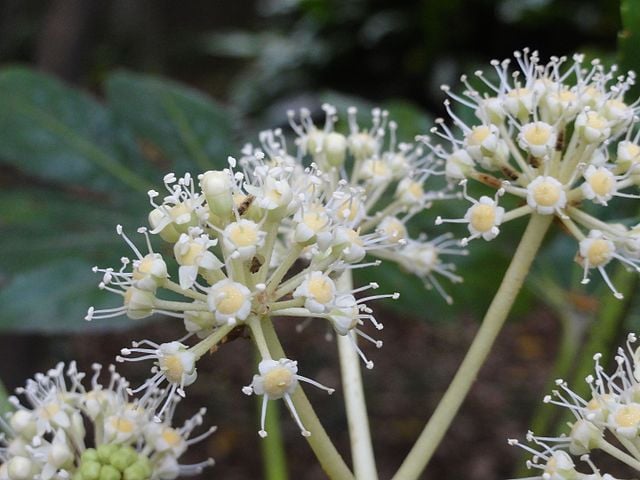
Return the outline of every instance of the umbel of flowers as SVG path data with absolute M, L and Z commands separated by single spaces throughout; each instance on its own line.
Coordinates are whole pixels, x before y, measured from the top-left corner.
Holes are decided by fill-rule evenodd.
M 424 141 L 438 157 L 445 161 L 447 179 L 462 184 L 465 197 L 471 204 L 462 219 L 437 219 L 436 223 L 452 222 L 466 224 L 470 234 L 462 243 L 481 237 L 488 241 L 496 237 L 504 223 L 529 214 L 554 215 L 577 242 L 576 259 L 584 268 L 583 283 L 588 283 L 591 271 L 597 270 L 617 298 L 622 297 L 604 269 L 614 259 L 635 270 L 640 270 L 640 227 L 604 220 L 614 216 L 617 199 L 638 199 L 637 188 L 640 178 L 640 133 L 635 126 L 638 121 L 638 101 L 627 105 L 623 97 L 636 78 L 633 74 L 618 75 L 615 65 L 608 70 L 596 60 L 585 66 L 583 55 L 574 55 L 572 59 L 552 57 L 548 64 L 541 63 L 537 52 L 515 52 L 516 65 L 512 70 L 510 60 L 493 61 L 495 81 L 481 71 L 475 73 L 475 80 L 461 77 L 466 88 L 460 96 L 443 87 L 450 99 L 444 102 L 453 126 L 441 119 L 431 132 L 446 142 L 438 143 L 426 137 Z M 495 189 L 495 195 L 472 198 L 467 192 L 468 182 L 478 182 Z M 512 195 L 521 199 L 520 206 L 507 211 L 499 204 L 503 195 Z M 455 105 L 473 110 L 474 121 L 466 122 L 453 111 Z
M 510 444 L 520 446 L 534 455 L 526 465 L 539 474 L 532 479 L 577 480 L 616 480 L 612 475 L 600 471 L 591 459 L 592 452 L 599 450 L 612 457 L 632 471 L 640 472 L 640 451 L 638 443 L 638 434 L 640 430 L 640 350 L 633 345 L 637 342 L 636 334 L 628 334 L 626 349 L 619 348 L 615 358 L 616 369 L 609 375 L 600 364 L 601 354 L 594 355 L 595 373 L 585 378 L 591 392 L 589 397 L 583 398 L 572 391 L 564 380 L 556 380 L 557 389 L 544 398 L 544 402 L 568 409 L 574 417 L 568 431 L 559 437 L 539 437 L 530 432 L 526 435 L 529 444 L 509 439 Z M 579 467 L 576 463 L 578 457 L 585 467 Z
M 0 421 L 6 434 L 2 436 L 0 451 L 0 480 L 168 480 L 201 472 L 204 467 L 213 464 L 213 459 L 190 465 L 180 464 L 179 459 L 188 446 L 209 436 L 216 429 L 212 428 L 191 439 L 192 431 L 203 423 L 203 409 L 179 427 L 173 426 L 171 422 L 177 399 L 175 395 L 165 401 L 163 392 L 158 391 L 142 400 L 132 399 L 128 392 L 128 382 L 109 366 L 110 379 L 106 385 L 100 384 L 101 365 L 95 365 L 89 388 L 82 383 L 85 376 L 72 362 L 67 368 L 62 364 L 27 381 L 26 386 L 17 390 L 23 402 L 16 397 L 9 397 L 15 411 Z M 168 402 L 161 419 L 156 414 L 161 402 Z
M 188 336 L 156 343 L 146 339 L 122 350 L 117 361 L 153 361 L 151 379 L 134 389 L 145 399 L 163 385 L 169 398 L 174 394 L 185 396 L 185 389 L 197 379 L 197 362 L 237 327 L 249 332 L 261 356 L 258 372 L 243 392 L 264 396 L 261 436 L 265 436 L 264 419 L 268 400 L 284 399 L 303 435 L 309 435 L 290 398 L 300 381 L 310 383 L 330 393 L 334 390 L 298 374 L 297 362 L 274 354 L 268 340 L 274 318 L 282 322 L 306 319 L 324 323 L 334 334 L 348 337 L 368 369 L 374 366 L 354 339 L 356 335 L 379 348 L 383 343 L 366 332 L 367 328 L 383 329 L 368 304 L 371 300 L 388 297 L 397 298 L 398 294 L 369 294 L 379 286 L 373 282 L 358 288 L 344 287 L 339 278 L 345 271 L 377 265 L 383 259 L 390 259 L 418 275 L 446 296 L 436 275 L 458 281 L 451 264 L 443 262 L 443 257 L 465 253 L 448 234 L 429 241 L 424 235 L 410 239 L 406 222 L 416 213 L 449 194 L 426 188 L 425 181 L 443 172 L 441 161 L 431 154 L 425 155 L 421 146 L 396 142 L 396 126 L 383 110 L 373 110 L 370 129 L 358 127 L 355 108 L 349 111 L 349 133 L 343 135 L 334 129 L 337 119 L 334 107 L 324 105 L 325 124 L 317 128 L 307 110 L 289 116 L 295 136 L 293 153 L 288 153 L 285 136 L 280 129 L 261 133 L 259 148 L 247 144 L 239 159 L 229 158 L 227 168 L 208 171 L 196 176 L 165 175 L 165 195 L 150 190 L 149 226 L 138 230 L 146 239 L 146 247 L 142 252 L 118 225 L 117 232 L 131 248 L 135 258 L 122 258 L 122 268 L 94 268 L 103 275 L 100 287 L 122 296 L 122 305 L 112 309 L 89 309 L 86 320 L 106 318 L 124 314 L 135 320 L 159 313 L 182 319 Z M 150 235 L 157 235 L 170 244 L 178 271 L 170 275 L 166 259 L 151 246 Z M 366 260 L 367 254 L 379 259 Z

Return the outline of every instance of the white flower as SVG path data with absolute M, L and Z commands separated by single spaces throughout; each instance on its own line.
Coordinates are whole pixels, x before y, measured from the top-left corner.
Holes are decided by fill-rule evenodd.
M 262 245 L 264 241 L 265 234 L 260 228 L 258 224 L 250 220 L 242 219 L 231 223 L 224 229 L 221 235 L 223 244 L 231 259 L 246 260 L 251 259 Z
M 197 357 L 183 344 L 176 341 L 159 344 L 146 340 L 139 342 L 132 342 L 132 348 L 123 348 L 120 356 L 116 357 L 117 362 L 154 360 L 154 365 L 151 369 L 153 376 L 137 388 L 133 389 L 130 393 L 136 393 L 140 391 L 146 391 L 146 395 L 151 395 L 157 387 L 166 380 L 171 385 L 166 393 L 165 408 L 175 393 L 181 396 L 185 396 L 184 387 L 192 384 L 197 379 L 196 364 Z M 132 358 L 131 354 L 140 355 Z M 163 412 L 164 408 L 159 415 Z
M 291 397 L 297 386 L 299 381 L 303 381 L 311 384 L 326 391 L 330 394 L 334 392 L 334 389 L 326 387 L 308 378 L 298 375 L 297 362 L 284 358 L 277 361 L 270 359 L 265 359 L 260 362 L 258 368 L 259 374 L 254 376 L 251 385 L 243 388 L 243 392 L 248 395 L 254 394 L 263 396 L 261 420 L 261 428 L 258 434 L 263 438 L 267 436 L 265 428 L 265 423 L 267 403 L 270 400 L 284 399 L 294 419 L 298 425 L 303 436 L 310 436 L 311 434 L 303 425 L 301 420 L 292 402 Z
M 585 180 L 581 187 L 584 197 L 602 205 L 606 205 L 608 201 L 616 194 L 617 190 L 616 185 L 617 181 L 613 173 L 605 167 L 597 167 L 593 165 L 589 165 L 583 175 Z
M 533 454 L 532 460 L 527 462 L 527 467 L 539 469 L 544 473 L 541 477 L 527 477 L 545 479 L 615 479 L 609 474 L 603 473 L 593 462 L 590 457 L 592 451 L 599 450 L 610 455 L 613 460 L 635 468 L 640 458 L 633 442 L 637 437 L 640 429 L 640 403 L 636 402 L 640 385 L 637 373 L 640 356 L 633 344 L 638 340 L 635 334 L 628 334 L 626 349 L 619 348 L 615 358 L 616 370 L 611 374 L 606 373 L 600 363 L 601 355 L 595 354 L 595 374 L 587 376 L 586 381 L 591 389 L 591 398 L 587 401 L 571 390 L 564 380 L 555 381 L 557 388 L 544 398 L 545 403 L 556 405 L 569 410 L 574 420 L 570 427 L 570 432 L 556 437 L 539 437 L 528 431 L 527 439 L 533 446 L 526 445 L 511 439 L 510 444 L 518 446 Z M 579 473 L 569 453 L 576 455 L 590 468 L 591 474 Z M 617 442 L 611 443 L 610 438 L 615 438 Z
M 192 465 L 179 464 L 178 459 L 188 446 L 205 438 L 213 432 L 213 428 L 194 438 L 190 438 L 192 431 L 203 423 L 204 410 L 187 420 L 182 427 L 171 426 L 171 419 L 177 403 L 176 396 L 168 400 L 170 404 L 162 421 L 158 420 L 156 411 L 163 394 L 157 390 L 145 399 L 131 399 L 127 392 L 128 383 L 110 367 L 111 378 L 104 387 L 97 381 L 102 368 L 94 364 L 95 373 L 91 381 L 92 390 L 87 390 L 82 383 L 85 374 L 77 371 L 73 362 L 65 372 L 62 364 L 44 374 L 38 374 L 17 392 L 25 396 L 28 406 L 22 405 L 15 396 L 11 400 L 18 410 L 9 415 L 8 423 L 12 426 L 0 440 L 0 480 L 45 480 L 121 478 L 129 480 L 163 479 L 172 480 L 185 475 L 193 475 L 212 463 L 211 459 Z M 41 400 L 63 395 L 69 422 L 48 422 L 50 429 L 45 433 L 37 433 L 26 443 L 22 435 L 32 430 L 30 417 L 40 418 L 43 413 Z M 109 401 L 100 402 L 100 412 L 90 412 L 98 393 Z M 158 432 L 157 436 L 147 435 L 151 431 Z M 168 464 L 173 465 L 171 471 L 164 467 Z M 89 443 L 94 448 L 86 448 Z
M 473 239 L 480 237 L 487 241 L 494 239 L 500 232 L 498 227 L 501 225 L 504 215 L 504 208 L 498 206 L 498 198 L 504 194 L 504 189 L 499 189 L 493 199 L 487 196 L 481 196 L 478 201 L 468 195 L 466 187 L 467 181 L 466 179 L 460 182 L 463 187 L 463 197 L 471 202 L 472 206 L 467 211 L 463 219 L 444 219 L 438 215 L 434 224 L 439 225 L 443 223 L 467 223 L 471 236 L 465 238 L 460 241 L 461 245 L 465 246 Z
M 555 213 L 562 210 L 566 206 L 567 200 L 566 193 L 561 182 L 551 176 L 538 176 L 526 187 L 527 197 L 527 204 L 539 214 L 547 215 Z
M 521 148 L 535 157 L 543 157 L 551 154 L 555 146 L 557 135 L 554 127 L 541 121 L 524 124 L 518 136 L 518 142 Z
M 183 233 L 174 245 L 174 255 L 179 265 L 179 279 L 180 287 L 184 289 L 189 289 L 195 284 L 198 274 L 200 268 L 207 271 L 219 270 L 223 264 L 208 248 L 216 245 L 217 241 L 210 239 L 208 235 L 204 234 L 200 234 L 200 230 L 196 229 L 192 229 L 189 235 Z
M 304 305 L 311 313 L 324 313 L 330 309 L 334 300 L 336 293 L 336 287 L 332 279 L 322 271 L 312 271 L 307 275 L 302 283 L 296 289 L 293 293 L 293 298 L 304 298 L 305 301 Z
M 244 284 L 228 279 L 223 279 L 211 286 L 207 296 L 209 307 L 218 322 L 232 324 L 245 320 L 251 311 L 251 292 Z
M 583 140 L 589 143 L 602 143 L 611 133 L 610 123 L 606 118 L 595 111 L 585 111 L 578 115 L 575 122 L 576 128 Z
M 467 151 L 467 150 L 460 149 L 455 151 L 446 157 L 445 171 L 447 178 L 454 180 L 460 180 L 465 178 L 473 168 L 474 164 L 473 160 Z
M 387 216 L 379 224 L 378 229 L 378 233 L 386 239 L 389 243 L 402 245 L 402 244 L 406 243 L 408 234 L 405 226 L 403 222 L 397 218 L 392 216 Z

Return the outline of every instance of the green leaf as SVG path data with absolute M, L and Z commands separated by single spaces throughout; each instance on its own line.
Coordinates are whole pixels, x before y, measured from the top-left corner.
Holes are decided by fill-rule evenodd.
M 13 67 L 0 72 L 0 158 L 27 173 L 46 180 L 64 184 L 76 184 L 85 187 L 109 192 L 115 186 L 125 185 L 143 191 L 148 189 L 148 183 L 119 161 L 113 151 L 112 136 L 113 125 L 111 116 L 106 109 L 86 94 L 65 86 L 51 77 L 21 67 Z
M 202 170 L 223 166 L 228 155 L 233 154 L 232 128 L 229 114 L 210 98 L 182 85 L 155 77 L 125 72 L 119 72 L 108 77 L 106 85 L 106 93 L 108 101 L 118 119 L 131 128 L 143 147 L 156 152 L 159 160 L 173 166 L 176 175 L 193 170 L 194 162 Z
M 632 70 L 640 74 L 640 2 L 637 0 L 621 0 L 621 9 L 622 29 L 619 34 L 619 60 L 623 71 Z M 628 99 L 633 102 L 640 94 L 640 86 L 636 83 L 628 93 Z
M 100 279 L 92 272 L 89 264 L 77 259 L 66 259 L 49 263 L 13 276 L 0 292 L 0 331 L 54 333 L 59 333 L 91 329 L 107 329 L 130 326 L 133 321 L 121 317 L 87 322 L 83 319 L 89 306 L 93 305 L 106 306 L 117 306 L 117 297 L 111 293 L 99 290 L 96 285 Z
M 13 405 L 9 401 L 9 393 L 6 388 L 4 382 L 0 381 L 0 415 L 4 416 L 6 414 L 13 411 L 14 409 Z
M 393 99 L 384 103 L 383 107 L 389 111 L 389 119 L 395 121 L 399 127 L 398 129 L 399 141 L 409 142 L 413 142 L 416 135 L 424 135 L 433 125 L 433 119 L 422 110 L 414 104 L 405 100 L 399 99 Z
M 0 249 L 3 253 L 0 272 L 7 274 L 14 273 L 65 257 L 84 258 L 89 266 L 96 264 L 117 264 L 125 246 L 122 240 L 115 232 L 115 225 L 122 224 L 130 233 L 145 220 L 145 212 L 150 208 L 141 194 L 138 202 L 130 202 L 105 200 L 102 196 L 87 193 L 74 195 L 45 189 L 28 188 L 24 189 L 6 189 L 0 192 Z

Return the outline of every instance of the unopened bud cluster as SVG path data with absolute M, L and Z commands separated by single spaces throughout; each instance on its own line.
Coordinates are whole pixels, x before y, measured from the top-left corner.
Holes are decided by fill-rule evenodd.
M 106 386 L 98 382 L 102 367 L 95 364 L 89 389 L 82 384 L 86 374 L 78 371 L 72 362 L 67 368 L 62 363 L 45 373 L 38 374 L 16 392 L 23 398 L 22 402 L 16 397 L 9 397 L 15 410 L 0 421 L 6 434 L 2 436 L 0 451 L 0 480 L 168 480 L 201 472 L 204 467 L 214 463 L 211 459 L 192 465 L 179 464 L 179 458 L 189 445 L 205 438 L 215 430 L 210 429 L 197 437 L 190 439 L 192 431 L 203 423 L 204 410 L 187 420 L 182 427 L 172 426 L 171 421 L 178 397 L 172 398 L 161 419 L 157 417 L 157 409 L 162 402 L 164 393 L 159 391 L 142 401 L 129 397 L 129 383 L 110 366 L 110 377 Z

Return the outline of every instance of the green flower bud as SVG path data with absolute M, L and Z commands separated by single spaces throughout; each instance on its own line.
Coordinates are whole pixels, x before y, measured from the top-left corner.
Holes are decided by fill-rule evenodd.
M 98 462 L 99 460 L 97 451 L 93 448 L 89 448 L 82 453 L 81 458 L 81 462 L 89 461 L 93 461 Z
M 113 455 L 117 450 L 119 448 L 118 445 L 110 444 L 106 444 L 98 446 L 97 453 L 99 461 L 104 464 L 109 464 L 111 455 Z
M 114 467 L 110 465 L 102 465 L 100 472 L 99 480 L 121 480 L 122 476 L 120 472 Z
M 151 478 L 152 469 L 149 460 L 145 457 L 140 456 L 136 462 L 132 465 L 126 468 L 123 475 L 123 480 L 147 480 Z
M 120 471 L 124 471 L 127 467 L 131 465 L 137 460 L 138 456 L 137 452 L 129 446 L 122 446 L 120 449 L 110 456 L 110 464 Z
M 78 471 L 81 473 L 83 480 L 98 480 L 100 475 L 101 465 L 98 461 L 86 460 L 83 458 L 82 462 Z

